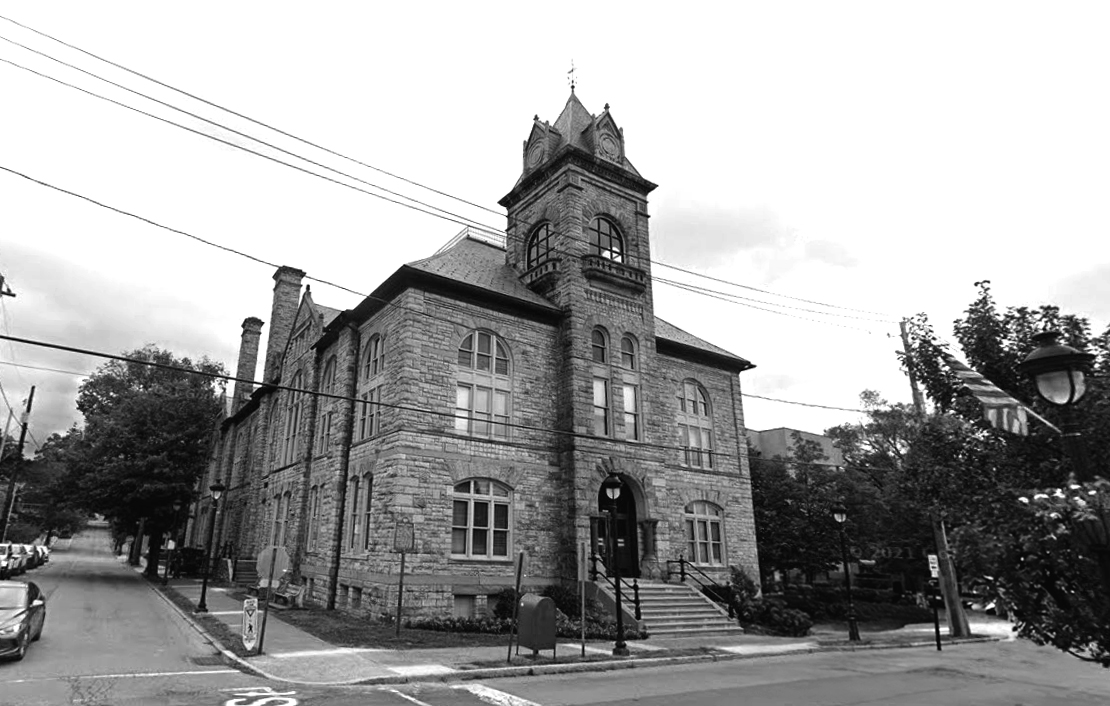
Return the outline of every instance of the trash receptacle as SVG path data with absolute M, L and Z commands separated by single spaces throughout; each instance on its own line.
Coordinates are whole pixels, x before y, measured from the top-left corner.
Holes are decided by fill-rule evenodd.
M 556 645 L 556 610 L 554 602 L 551 598 L 529 594 L 525 594 L 520 601 L 518 612 L 518 645 L 535 651 L 549 649 L 555 650 Z

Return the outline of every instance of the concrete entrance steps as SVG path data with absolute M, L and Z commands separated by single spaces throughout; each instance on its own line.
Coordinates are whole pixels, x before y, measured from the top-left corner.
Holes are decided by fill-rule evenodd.
M 735 620 L 728 617 L 726 610 L 710 600 L 694 587 L 685 584 L 654 581 L 639 582 L 640 604 L 643 628 L 653 637 L 684 637 L 702 635 L 743 635 L 744 631 Z

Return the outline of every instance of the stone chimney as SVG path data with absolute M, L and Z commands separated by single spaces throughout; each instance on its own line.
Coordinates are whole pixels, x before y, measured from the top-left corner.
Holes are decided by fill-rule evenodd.
M 263 322 L 254 316 L 243 320 L 241 342 L 236 373 L 237 380 L 234 386 L 234 393 L 231 413 L 235 414 L 249 398 L 254 388 L 254 384 L 245 381 L 253 380 L 256 372 L 261 332 Z
M 270 382 L 277 378 L 285 346 L 289 338 L 296 313 L 299 305 L 301 282 L 306 273 L 296 268 L 280 266 L 273 276 L 275 283 L 264 371 L 263 382 Z

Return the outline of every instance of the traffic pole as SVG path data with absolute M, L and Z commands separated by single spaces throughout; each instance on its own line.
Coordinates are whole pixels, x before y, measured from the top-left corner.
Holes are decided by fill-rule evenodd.
M 259 632 L 258 643 L 256 655 L 263 655 L 263 645 L 268 615 L 270 598 L 272 597 L 272 586 L 274 570 L 278 549 L 278 545 L 273 546 L 266 589 L 266 598 L 263 607 L 263 614 L 261 626 Z
M 32 407 L 35 389 L 32 385 L 25 410 L 22 416 L 22 424 L 17 452 L 13 461 L 8 484 L 5 510 L 0 518 L 2 525 L 0 529 L 0 542 L 5 541 L 9 525 L 9 519 L 13 509 L 18 471 L 23 459 L 24 444 L 28 429 L 29 417 Z

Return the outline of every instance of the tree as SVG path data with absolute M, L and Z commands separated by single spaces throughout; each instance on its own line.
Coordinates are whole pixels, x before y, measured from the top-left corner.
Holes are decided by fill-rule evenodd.
M 84 526 L 89 513 L 81 509 L 79 500 L 72 491 L 70 469 L 83 452 L 83 435 L 80 429 L 74 425 L 65 435 L 52 434 L 37 451 L 34 461 L 29 464 L 25 477 L 26 483 L 21 498 L 22 518 L 36 527 L 36 535 L 45 534 L 47 544 L 56 534 L 71 535 Z
M 175 501 L 188 502 L 206 466 L 212 432 L 222 412 L 223 382 L 217 377 L 226 374 L 222 366 L 205 358 L 195 362 L 150 345 L 125 355 L 130 361 L 112 361 L 100 367 L 78 390 L 77 407 L 85 419 L 80 452 L 71 462 L 70 475 L 84 509 L 106 515 L 115 525 L 134 526 L 143 517 L 151 540 L 147 574 L 156 575 L 162 533 L 170 529 L 174 520 L 172 506 Z
M 1051 644 L 1083 659 L 1110 666 L 1110 586 L 1100 582 L 1098 555 L 1077 539 L 1077 522 L 1089 520 L 1088 498 L 1105 498 L 1110 492 L 1104 485 L 1069 482 L 1070 465 L 1061 448 L 1059 434 L 1047 426 L 1031 419 L 1028 437 L 994 431 L 984 419 L 977 399 L 966 394 L 941 357 L 945 348 L 923 314 L 910 321 L 910 356 L 907 360 L 940 414 L 924 429 L 915 451 L 922 459 L 914 465 L 910 482 L 922 496 L 942 497 L 955 527 L 952 536 L 960 571 L 980 577 L 989 591 L 1012 610 L 1021 634 L 1043 644 Z M 1062 313 L 1054 306 L 997 308 L 987 282 L 978 282 L 978 296 L 953 326 L 964 357 L 974 369 L 1051 421 L 1063 412 L 1040 401 L 1018 366 L 1033 347 L 1032 333 L 1047 328 L 1061 330 L 1068 345 L 1095 353 L 1096 361 L 1086 394 L 1075 411 L 1096 469 L 1105 471 L 1110 447 L 1110 407 L 1105 380 L 1110 368 L 1110 329 L 1094 337 L 1087 319 Z

